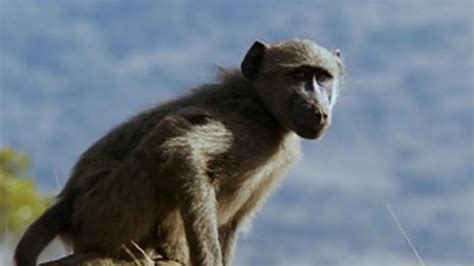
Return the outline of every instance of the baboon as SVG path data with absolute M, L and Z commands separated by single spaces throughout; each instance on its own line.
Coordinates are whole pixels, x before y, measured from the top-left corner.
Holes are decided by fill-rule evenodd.
M 250 219 L 298 156 L 300 148 L 300 137 L 307 139 L 319 139 L 331 124 L 332 112 L 343 78 L 344 66 L 339 49 L 330 51 L 308 39 L 296 39 L 270 44 L 257 41 L 248 50 L 239 69 L 220 69 L 218 81 L 201 86 L 184 96 L 144 111 L 112 130 L 83 153 L 72 171 L 72 175 L 52 207 L 30 226 L 17 246 L 15 260 L 18 266 L 35 266 L 37 257 L 44 247 L 57 235 L 72 246 L 75 254 L 97 254 L 106 258 L 117 258 L 123 256 L 123 249 L 133 243 L 147 250 L 155 251 L 162 259 L 188 265 L 231 265 L 233 252 L 239 229 Z

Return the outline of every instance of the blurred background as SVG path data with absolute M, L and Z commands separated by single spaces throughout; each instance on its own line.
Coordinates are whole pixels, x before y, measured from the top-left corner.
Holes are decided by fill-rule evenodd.
M 335 112 L 333 126 L 323 140 L 303 142 L 304 157 L 291 171 L 254 221 L 251 229 L 241 237 L 236 254 L 236 265 L 419 265 L 385 206 L 390 205 L 427 265 L 474 265 L 474 68 L 474 6 L 472 1 L 241 1 L 237 2 L 177 1 L 16 1 L 0 0 L 0 172 L 0 216 L 1 223 L 0 265 L 11 264 L 11 249 L 25 225 L 35 217 L 64 184 L 75 161 L 85 149 L 114 126 L 143 109 L 183 94 L 191 87 L 213 80 L 217 66 L 237 67 L 249 46 L 257 39 L 269 42 L 298 37 L 308 37 L 329 48 L 340 48 L 345 56 L 348 78 Z M 51 247 L 42 261 L 64 255 L 62 248 Z

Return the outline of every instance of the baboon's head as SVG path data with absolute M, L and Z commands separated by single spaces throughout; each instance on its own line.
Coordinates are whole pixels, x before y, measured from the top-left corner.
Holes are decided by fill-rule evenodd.
M 314 139 L 320 138 L 331 123 L 332 110 L 339 92 L 339 86 L 342 82 L 343 76 L 343 64 L 340 51 L 336 50 L 331 52 L 308 39 L 302 40 L 291 40 L 268 45 L 258 41 L 254 43 L 247 53 L 241 65 L 241 70 L 244 77 L 253 83 L 259 95 L 268 109 L 280 122 L 283 126 L 293 131 L 303 138 Z

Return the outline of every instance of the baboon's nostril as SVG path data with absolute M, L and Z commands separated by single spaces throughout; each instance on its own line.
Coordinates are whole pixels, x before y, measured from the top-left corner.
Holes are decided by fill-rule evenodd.
M 326 113 L 322 112 L 317 112 L 316 115 L 317 121 L 318 119 L 320 123 L 325 123 L 327 120 L 328 119 L 328 115 Z

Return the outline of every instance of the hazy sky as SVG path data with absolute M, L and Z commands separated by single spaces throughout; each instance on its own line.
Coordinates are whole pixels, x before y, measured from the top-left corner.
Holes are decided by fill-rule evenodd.
M 51 195 L 59 191 L 53 173 L 64 183 L 74 162 L 87 147 L 111 128 L 140 110 L 184 93 L 191 87 L 212 80 L 217 66 L 236 67 L 255 39 L 269 42 L 296 37 L 308 37 L 329 48 L 340 48 L 345 56 L 348 75 L 346 85 L 336 108 L 333 126 L 322 141 L 304 141 L 304 157 L 291 171 L 279 189 L 257 216 L 250 231 L 241 238 L 236 256 L 237 265 L 418 265 L 385 207 L 386 202 L 390 204 L 427 265 L 474 265 L 474 135 L 474 64 L 473 1 L 242 1 L 229 3 L 178 1 L 2 1 L 0 7 L 0 147 L 8 146 L 31 154 L 34 165 L 31 173 L 41 185 L 42 191 Z

